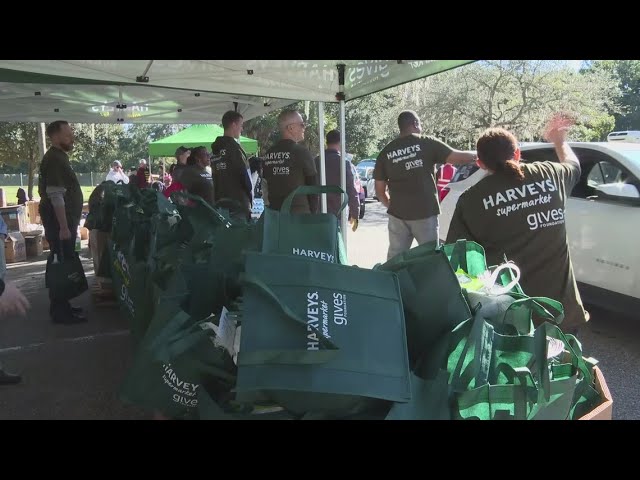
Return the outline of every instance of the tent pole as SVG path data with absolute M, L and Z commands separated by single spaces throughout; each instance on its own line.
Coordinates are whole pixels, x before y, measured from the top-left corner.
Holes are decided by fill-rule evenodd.
M 340 103 L 340 123 L 341 145 L 340 178 L 340 186 L 345 193 L 343 195 L 347 196 L 346 181 L 346 167 L 345 163 L 346 155 L 346 134 L 345 125 L 346 121 L 345 104 L 345 96 L 344 92 L 345 86 L 345 64 L 339 64 L 337 65 L 339 77 L 339 91 L 336 96 Z M 348 208 L 346 208 L 341 216 L 341 227 L 345 251 L 347 251 L 347 236 Z
M 319 136 L 319 147 L 320 155 L 319 153 L 320 163 L 319 167 L 320 169 L 320 185 L 326 185 L 326 174 L 325 151 L 325 141 L 324 108 L 324 102 L 318 102 Z M 321 194 L 321 213 L 327 213 L 327 199 L 326 194 Z

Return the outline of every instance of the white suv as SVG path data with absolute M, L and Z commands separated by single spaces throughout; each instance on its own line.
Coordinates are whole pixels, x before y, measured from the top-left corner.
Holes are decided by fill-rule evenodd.
M 640 309 L 640 249 L 637 242 L 640 237 L 640 144 L 622 142 L 616 143 L 577 143 L 569 143 L 581 162 L 582 175 L 567 201 L 567 229 L 573 267 L 582 296 L 586 302 L 614 310 L 634 314 Z M 441 203 L 440 228 L 440 238 L 446 238 L 450 223 L 458 198 L 465 190 L 479 181 L 486 173 L 473 164 L 460 168 L 447 187 L 448 191 Z M 559 161 L 551 144 L 539 143 L 521 146 L 522 162 L 545 161 Z

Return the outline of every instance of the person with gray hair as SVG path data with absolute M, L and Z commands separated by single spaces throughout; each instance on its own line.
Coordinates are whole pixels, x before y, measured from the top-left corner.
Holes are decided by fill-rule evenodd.
M 439 241 L 439 221 L 440 205 L 436 186 L 435 169 L 436 164 L 450 163 L 454 165 L 472 163 L 476 158 L 475 152 L 466 152 L 453 149 L 448 145 L 433 137 L 421 137 L 422 127 L 416 112 L 407 110 L 400 113 L 398 120 L 400 135 L 383 149 L 377 157 L 374 173 L 376 196 L 387 208 L 388 218 L 389 247 L 387 256 L 388 260 L 409 249 L 414 239 L 420 244 L 433 241 Z
M 304 138 L 306 125 L 298 110 L 285 110 L 278 116 L 278 122 L 281 138 L 265 155 L 263 161 L 263 172 L 268 190 L 263 189 L 263 196 L 265 200 L 265 205 L 275 210 L 280 210 L 283 202 L 287 196 L 299 186 L 308 185 L 316 185 L 316 178 L 317 172 L 312 155 L 307 148 L 299 144 Z M 298 195 L 292 201 L 291 213 L 316 213 L 318 209 L 318 195 Z
M 106 181 L 113 181 L 114 183 L 118 183 L 118 181 L 122 181 L 125 185 L 129 183 L 129 177 L 123 172 L 121 161 L 116 160 L 112 163 L 112 167 L 106 177 Z
M 83 194 L 76 175 L 70 164 L 68 154 L 74 147 L 74 133 L 67 121 L 59 120 L 53 122 L 47 126 L 46 133 L 50 140 L 51 146 L 45 154 L 40 165 L 38 184 L 38 191 L 41 199 L 39 207 L 41 217 L 45 231 L 45 235 L 50 247 L 51 255 L 57 254 L 67 258 L 75 256 L 75 241 L 83 207 Z M 71 306 L 67 299 L 57 298 L 53 292 L 49 289 L 50 305 L 50 315 L 54 323 L 71 324 L 86 321 L 86 317 L 81 314 L 82 310 Z M 49 260 L 46 268 L 49 270 Z

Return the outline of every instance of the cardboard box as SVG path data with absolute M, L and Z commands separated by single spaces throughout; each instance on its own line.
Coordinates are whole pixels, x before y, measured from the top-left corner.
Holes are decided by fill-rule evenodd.
M 18 232 L 9 232 L 5 240 L 4 244 L 6 263 L 8 264 L 17 262 L 26 261 L 26 250 L 24 237 Z
M 29 201 L 26 203 L 27 215 L 28 223 L 41 225 L 42 223 L 41 218 L 39 212 L 39 201 Z
M 25 241 L 25 245 L 27 259 L 28 258 L 41 256 L 43 252 L 43 235 L 32 235 L 28 236 L 23 234 Z
M 107 243 L 110 237 L 110 233 L 102 232 L 98 231 L 97 229 L 89 230 L 89 244 L 94 266 L 94 271 L 98 272 L 102 256 L 105 252 Z
M 80 230 L 81 236 L 81 240 L 88 240 L 89 238 L 89 231 L 87 228 L 83 227 L 81 227 Z
M 579 418 L 579 420 L 612 420 L 612 410 L 613 400 L 601 370 L 596 366 L 594 367 L 595 385 L 596 389 L 600 394 L 604 401 L 590 412 Z
M 28 221 L 25 206 L 19 205 L 17 206 L 13 206 L 0 208 L 0 214 L 7 225 L 9 232 L 15 231 L 16 233 L 27 229 Z

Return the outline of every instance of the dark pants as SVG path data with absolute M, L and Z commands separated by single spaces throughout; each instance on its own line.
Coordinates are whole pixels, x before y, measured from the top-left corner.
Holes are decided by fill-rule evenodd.
M 59 238 L 59 229 L 57 220 L 53 220 L 45 223 L 45 235 L 50 247 L 50 255 L 47 264 L 47 271 L 54 254 L 68 258 L 72 257 L 75 253 L 75 243 L 77 235 L 77 225 L 69 224 L 69 228 L 71 235 L 70 239 L 62 241 Z M 70 302 L 66 299 L 60 299 L 54 297 L 51 290 L 49 290 L 50 306 L 50 315 L 54 317 L 66 317 L 72 314 Z

